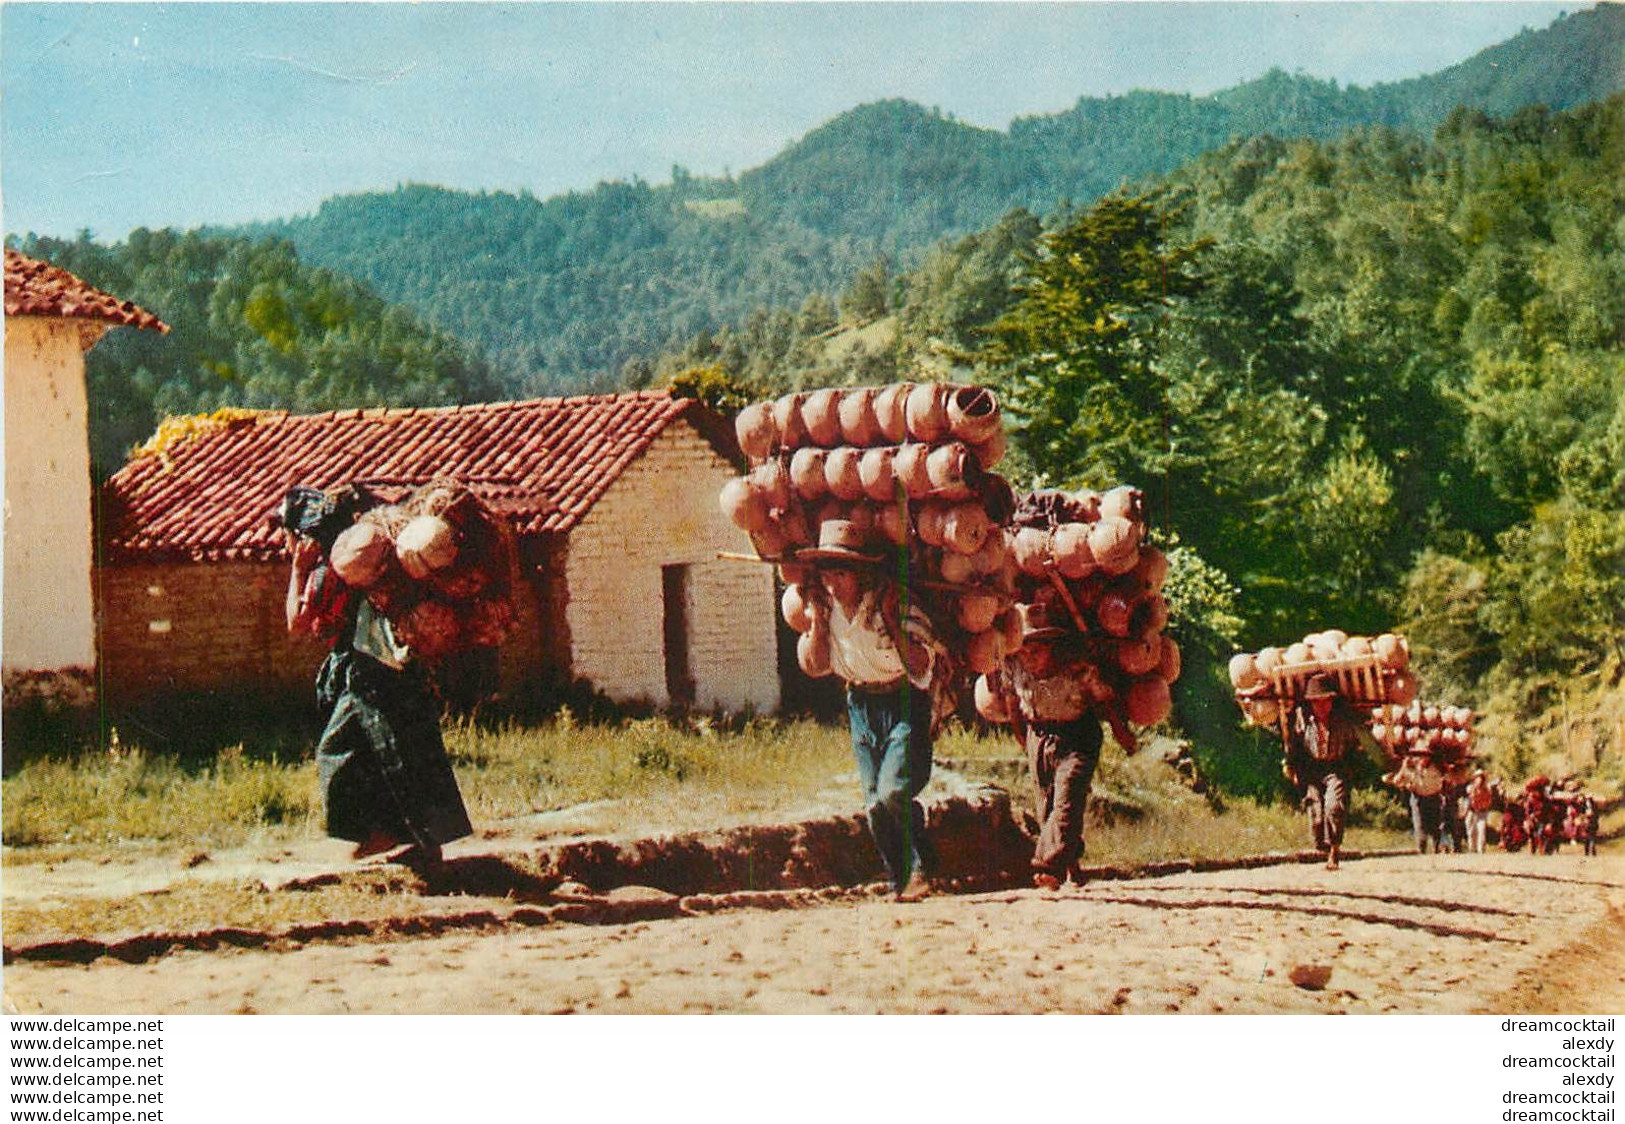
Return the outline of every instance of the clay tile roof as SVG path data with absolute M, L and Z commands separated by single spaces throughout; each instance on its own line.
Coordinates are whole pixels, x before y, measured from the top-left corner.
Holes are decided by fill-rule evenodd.
M 49 316 L 101 321 L 167 333 L 170 327 L 132 302 L 120 300 L 91 286 L 68 271 L 7 248 L 4 255 L 4 311 L 6 316 Z
M 510 516 L 521 535 L 558 535 L 571 530 L 619 476 L 673 420 L 686 415 L 726 456 L 733 456 L 728 429 L 713 412 L 695 400 L 672 398 L 665 390 L 439 408 L 351 410 L 303 416 L 271 411 L 230 411 L 192 426 L 188 435 L 157 452 L 137 454 L 104 485 L 99 516 L 106 561 L 269 559 L 283 555 L 281 534 L 269 522 L 288 486 L 300 483 L 326 488 L 352 481 L 368 483 L 389 500 L 437 476 L 451 476 L 470 486 L 496 510 Z

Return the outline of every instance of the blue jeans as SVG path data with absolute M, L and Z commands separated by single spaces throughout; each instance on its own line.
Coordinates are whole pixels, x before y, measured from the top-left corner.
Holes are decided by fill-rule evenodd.
M 934 865 L 934 856 L 926 833 L 923 807 L 916 798 L 929 781 L 932 766 L 931 703 L 927 694 L 906 684 L 894 691 L 876 695 L 856 688 L 848 688 L 848 709 L 855 760 L 863 792 L 869 828 L 894 889 L 903 889 L 915 865 L 928 874 Z

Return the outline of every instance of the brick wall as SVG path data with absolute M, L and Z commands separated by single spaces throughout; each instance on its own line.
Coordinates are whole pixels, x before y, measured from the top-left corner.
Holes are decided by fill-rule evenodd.
M 735 470 L 686 419 L 672 423 L 637 462 L 628 468 L 572 533 L 565 568 L 569 592 L 567 615 L 574 675 L 588 679 L 612 698 L 667 703 L 661 567 L 690 565 L 688 588 L 689 655 L 697 705 L 702 708 L 777 710 L 780 687 L 775 656 L 776 607 L 769 566 L 718 561 L 718 550 L 749 552 L 749 542 L 718 509 L 717 494 Z

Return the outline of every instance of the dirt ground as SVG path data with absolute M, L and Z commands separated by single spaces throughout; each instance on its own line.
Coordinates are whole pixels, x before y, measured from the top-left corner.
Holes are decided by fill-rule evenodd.
M 5 1008 L 16 1013 L 629 1013 L 696 1012 L 1444 1013 L 1507 1012 L 1618 1013 L 1625 1010 L 1625 854 L 1575 855 L 1412 856 L 1350 862 L 1338 873 L 1304 865 L 1100 883 L 1051 895 L 1032 890 L 933 898 L 911 906 L 884 900 L 842 901 L 779 911 L 749 909 L 616 926 L 560 925 L 410 939 L 311 944 L 293 951 L 233 950 L 173 953 L 140 965 L 102 959 L 86 966 L 16 962 L 4 969 Z

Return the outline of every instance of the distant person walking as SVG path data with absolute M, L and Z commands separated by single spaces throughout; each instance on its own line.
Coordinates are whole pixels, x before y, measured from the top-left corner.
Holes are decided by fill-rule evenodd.
M 318 673 L 315 693 L 327 723 L 316 748 L 328 835 L 355 843 L 355 859 L 395 851 L 391 860 L 408 864 L 440 861 L 442 845 L 473 832 L 444 747 L 439 722 L 441 709 L 426 672 L 396 640 L 388 620 L 330 572 L 326 555 L 334 539 L 368 504 L 370 497 L 354 488 L 332 495 L 300 486 L 286 494 L 281 522 L 289 534 L 293 558 L 286 608 L 289 631 L 334 639 L 332 649 Z
M 1301 701 L 1294 708 L 1288 729 L 1287 772 L 1299 791 L 1316 849 L 1327 853 L 1326 869 L 1338 869 L 1349 798 L 1347 759 L 1356 742 L 1356 717 L 1330 676 L 1322 674 L 1310 678 Z
M 1468 847 L 1473 853 L 1482 854 L 1485 850 L 1489 817 L 1495 802 L 1495 794 L 1488 780 L 1486 771 L 1480 768 L 1475 770 L 1466 790 Z

